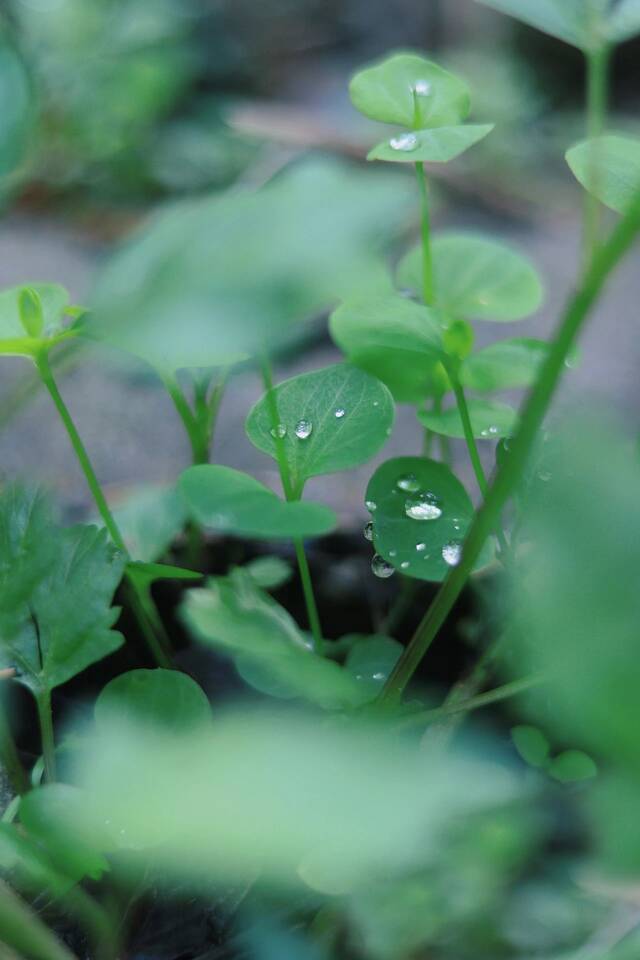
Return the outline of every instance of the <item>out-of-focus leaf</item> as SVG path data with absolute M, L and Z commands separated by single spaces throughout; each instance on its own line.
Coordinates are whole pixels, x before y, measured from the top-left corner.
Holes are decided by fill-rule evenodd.
M 249 475 L 227 467 L 215 465 L 197 465 L 186 470 L 180 477 L 179 487 L 188 509 L 199 524 L 222 532 L 268 539 L 292 539 L 320 536 L 334 528 L 337 520 L 333 511 L 321 504 L 304 501 L 286 502 Z
M 163 669 L 136 669 L 120 675 L 106 685 L 101 692 L 95 704 L 95 713 L 98 726 L 108 722 L 113 715 L 122 716 L 141 726 L 146 724 L 158 730 L 164 730 L 171 734 L 177 734 L 195 729 L 211 722 L 211 707 L 201 687 L 190 677 L 178 671 Z
M 64 317 L 69 300 L 69 295 L 63 287 L 57 284 L 37 283 L 13 287 L 0 292 L 0 354 L 31 356 L 40 349 L 42 345 L 62 332 Z M 41 332 L 36 333 L 25 328 L 21 306 L 25 290 L 36 295 L 41 308 Z
M 586 50 L 601 44 L 604 37 L 603 29 L 608 0 L 478 0 L 483 4 L 508 15 L 579 48 Z
M 350 361 L 378 378 L 388 387 L 398 402 L 420 403 L 429 392 L 432 381 L 431 370 L 442 354 L 442 326 L 435 312 L 406 298 L 392 297 L 364 297 L 346 301 L 330 317 L 330 328 L 333 339 Z
M 640 33 L 640 2 L 637 0 L 621 0 L 612 7 L 609 16 L 609 35 L 612 40 L 616 42 L 620 42 L 627 40 Z
M 467 402 L 474 437 L 478 439 L 495 440 L 510 436 L 514 433 L 517 419 L 515 410 L 506 404 L 496 401 L 470 397 Z M 457 406 L 439 411 L 418 411 L 418 418 L 423 425 L 435 433 L 455 438 L 465 438 L 464 430 Z
M 0 114 L 3 118 L 0 130 L 0 201 L 5 199 L 7 193 L 11 191 L 19 177 L 25 160 L 35 117 L 32 87 L 24 63 L 4 32 L 0 30 Z
M 15 667 L 20 681 L 35 692 L 56 687 L 123 644 L 123 637 L 111 629 L 119 611 L 111 606 L 113 595 L 122 575 L 126 559 L 109 544 L 106 531 L 91 526 L 59 527 L 54 523 L 47 502 L 39 492 L 14 486 L 5 489 L 0 497 L 0 655 L 3 665 Z
M 627 207 L 640 188 L 640 138 L 617 135 L 607 135 L 578 143 L 567 152 L 566 159 L 572 171 L 580 183 L 603 203 L 619 213 L 624 213 Z
M 504 244 L 480 235 L 459 233 L 449 233 L 435 238 L 432 247 L 436 302 L 443 312 L 453 317 L 503 322 L 520 320 L 536 311 L 542 302 L 543 290 L 537 271 L 527 258 Z M 419 293 L 422 289 L 422 253 L 420 248 L 414 248 L 402 260 L 398 269 L 398 284 Z
M 281 382 L 274 390 L 278 413 L 281 440 L 294 489 L 300 488 L 309 477 L 350 469 L 373 457 L 385 443 L 391 431 L 394 417 L 393 399 L 384 384 L 364 371 L 349 364 L 337 364 Z M 266 395 L 251 409 L 246 422 L 246 432 L 253 445 L 276 459 L 276 441 L 269 400 Z M 305 436 L 299 436 L 303 424 Z
M 362 636 L 353 644 L 345 660 L 345 668 L 350 673 L 360 682 L 367 685 L 371 689 L 373 698 L 377 695 L 388 678 L 403 651 L 403 646 L 397 640 L 381 635 Z
M 493 130 L 493 125 L 479 125 L 468 124 L 433 129 L 419 130 L 394 136 L 379 143 L 367 155 L 368 160 L 380 160 L 390 162 L 413 163 L 417 162 L 446 163 L 454 159 L 483 139 Z
M 597 767 L 592 758 L 582 751 L 576 750 L 567 750 L 554 758 L 549 766 L 549 773 L 555 779 L 563 783 L 571 783 L 591 779 L 597 775 Z
M 290 564 L 284 559 L 276 555 L 256 557 L 244 565 L 243 569 L 249 574 L 256 585 L 262 589 L 267 590 L 276 589 L 290 580 L 293 575 L 293 571 Z
M 465 387 L 481 392 L 527 387 L 534 383 L 541 364 L 544 360 L 548 351 L 548 344 L 543 341 L 529 338 L 512 338 L 493 344 L 467 357 L 462 364 L 460 370 L 460 380 Z
M 350 96 L 355 107 L 366 116 L 378 121 L 419 128 L 450 126 L 460 123 L 468 116 L 470 109 L 470 100 L 468 88 L 462 80 L 423 57 L 409 53 L 398 53 L 356 73 L 350 83 Z
M 516 749 L 526 763 L 535 767 L 542 767 L 547 764 L 550 749 L 548 740 L 538 728 L 527 725 L 519 725 L 511 729 L 511 735 Z
M 183 501 L 175 487 L 153 487 L 149 486 L 133 491 L 124 501 L 115 506 L 113 513 L 131 556 L 136 560 L 149 563 L 157 560 L 164 555 L 185 525 L 187 517 Z

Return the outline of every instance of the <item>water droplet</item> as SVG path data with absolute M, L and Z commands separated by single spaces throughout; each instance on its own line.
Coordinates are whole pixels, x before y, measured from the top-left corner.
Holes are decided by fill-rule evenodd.
M 285 424 L 279 423 L 277 427 L 270 429 L 271 436 L 275 439 L 283 439 L 287 433 L 287 428 Z
M 376 672 L 372 674 L 372 679 L 378 682 L 382 682 L 386 681 L 387 677 L 385 673 L 381 672 Z
M 410 561 L 402 561 L 400 564 L 401 569 L 408 569 L 410 565 L 409 562 Z
M 401 490 L 414 493 L 420 491 L 420 484 L 414 474 L 405 474 L 398 478 L 396 485 Z
M 460 532 L 462 527 L 462 522 L 459 518 L 455 517 L 457 518 L 452 518 L 452 523 L 453 527 L 456 532 Z
M 419 143 L 417 136 L 412 133 L 405 133 L 390 139 L 389 144 L 392 150 L 403 152 L 412 152 L 418 147 Z
M 296 437 L 303 440 L 309 437 L 313 429 L 313 425 L 311 421 L 304 419 L 300 419 L 295 426 L 295 433 Z
M 373 542 L 373 521 L 369 521 L 364 525 L 363 531 L 363 535 L 366 541 Z
M 437 498 L 433 493 L 422 493 L 416 498 L 408 499 L 405 503 L 405 513 L 409 518 L 420 521 L 435 520 L 442 516 L 442 511 Z
M 420 79 L 415 82 L 413 87 L 413 91 L 419 96 L 429 96 L 431 93 L 432 86 L 430 82 L 424 79 Z
M 378 407 L 379 405 L 379 400 L 378 402 L 377 400 L 373 402 L 373 407 Z
M 340 407 L 336 409 L 334 414 L 336 419 L 341 419 L 344 417 L 346 412 L 345 409 Z
M 371 569 L 375 576 L 383 579 L 388 578 L 394 574 L 394 567 L 390 564 L 380 555 L 375 554 L 371 562 Z
M 370 512 L 374 512 L 377 508 L 377 504 L 375 501 L 371 500 L 366 500 L 365 505 L 368 511 Z
M 391 549 L 389 552 L 390 557 L 395 558 L 397 554 L 397 550 L 395 549 Z
M 424 552 L 426 549 L 426 544 L 423 542 L 419 542 L 421 543 L 416 544 L 416 551 L 420 552 Z
M 451 540 L 442 547 L 442 556 L 444 561 L 450 566 L 456 566 L 460 561 L 462 554 L 462 544 L 458 541 Z
M 492 425 L 488 428 L 490 436 L 491 435 L 496 435 L 499 433 L 499 429 L 496 425 Z

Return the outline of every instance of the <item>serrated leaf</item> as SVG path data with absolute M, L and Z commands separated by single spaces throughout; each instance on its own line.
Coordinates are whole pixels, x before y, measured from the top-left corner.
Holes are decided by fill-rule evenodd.
M 114 506 L 113 513 L 126 545 L 131 555 L 135 560 L 143 562 L 153 562 L 163 556 L 186 524 L 187 517 L 184 504 L 175 486 L 145 486 L 131 491 L 125 499 Z
M 58 284 L 33 283 L 9 288 L 0 292 L 0 354 L 32 356 L 41 346 L 43 342 L 54 337 L 62 332 L 65 309 L 70 300 L 66 290 Z M 41 321 L 40 332 L 36 335 L 34 331 L 28 333 L 23 323 L 21 305 L 25 291 L 36 295 L 41 309 Z
M 349 89 L 352 102 L 359 111 L 369 118 L 384 122 L 419 128 L 447 126 L 457 124 L 466 119 L 470 110 L 470 100 L 468 88 L 462 80 L 423 57 L 409 53 L 398 53 L 356 73 L 351 80 Z M 414 97 L 416 86 L 425 92 Z
M 268 539 L 294 539 L 319 536 L 332 530 L 336 524 L 336 517 L 333 511 L 324 505 L 307 501 L 286 502 L 248 474 L 227 467 L 215 465 L 197 465 L 186 470 L 180 477 L 179 488 L 188 510 L 199 524 L 222 532 Z
M 442 327 L 437 314 L 431 309 L 400 296 L 354 298 L 343 303 L 330 317 L 330 330 L 334 341 L 346 355 L 350 361 L 373 375 L 387 385 L 397 402 L 418 403 L 429 395 L 432 382 L 431 370 L 442 354 Z
M 422 457 L 402 457 L 388 460 L 377 469 L 369 482 L 366 493 L 366 501 L 373 523 L 373 539 L 375 550 L 397 569 L 407 576 L 428 581 L 441 581 L 460 555 L 462 542 L 474 513 L 472 503 L 465 489 L 447 466 L 441 463 Z M 407 514 L 408 506 L 426 498 L 436 510 L 430 511 L 431 519 L 414 519 Z
M 195 637 L 226 652 L 232 657 L 241 676 L 252 686 L 264 693 L 283 699 L 300 698 L 330 709 L 357 705 L 367 698 L 366 691 L 345 671 L 337 664 L 314 653 L 308 640 L 285 609 L 266 593 L 260 590 L 249 575 L 237 567 L 227 578 L 212 578 L 205 589 L 189 591 L 182 607 L 182 616 Z
M 41 494 L 14 486 L 4 491 L 0 497 L 0 657 L 3 665 L 16 667 L 20 681 L 35 692 L 56 687 L 121 646 L 124 637 L 111 629 L 119 613 L 110 605 L 124 568 L 125 558 L 111 546 L 105 531 L 92 526 L 60 527 L 55 524 L 46 501 Z
M 275 388 L 279 424 L 286 432 L 281 440 L 294 488 L 299 490 L 310 477 L 350 469 L 372 458 L 385 443 L 391 431 L 394 417 L 394 405 L 390 392 L 381 382 L 357 367 L 347 364 L 338 364 L 284 381 Z M 251 409 L 246 422 L 246 431 L 250 440 L 259 449 L 276 459 L 276 447 L 269 403 L 266 395 Z M 296 437 L 296 425 L 304 420 L 313 427 L 306 439 Z
M 541 365 L 548 352 L 548 344 L 543 341 L 530 338 L 512 338 L 491 345 L 466 358 L 461 365 L 459 374 L 461 383 L 466 387 L 481 392 L 527 387 L 534 383 Z
M 143 726 L 147 725 L 171 734 L 178 734 L 196 729 L 211 722 L 211 710 L 209 702 L 202 689 L 192 678 L 179 671 L 163 669 L 136 669 L 120 675 L 106 685 L 96 700 L 95 709 L 96 723 L 107 730 L 114 717 Z
M 619 213 L 624 213 L 640 187 L 640 138 L 617 135 L 607 135 L 580 142 L 566 152 L 566 159 L 572 172 L 584 188 L 609 207 Z
M 478 0 L 484 5 L 511 16 L 525 23 L 581 49 L 588 50 L 599 45 L 604 37 L 605 23 L 605 11 L 608 0 Z
M 476 398 L 468 398 L 467 402 L 474 438 L 486 440 L 497 440 L 513 435 L 517 421 L 516 411 L 508 405 L 498 401 Z M 435 433 L 453 438 L 465 439 L 464 429 L 457 406 L 437 411 L 419 411 L 417 415 L 421 423 Z
M 368 152 L 367 161 L 380 160 L 389 162 L 408 163 L 424 162 L 437 163 L 445 163 L 454 159 L 483 139 L 493 130 L 494 125 L 468 125 L 462 125 L 416 130 L 411 133 L 397 135 L 381 142 Z
M 481 235 L 458 233 L 449 233 L 435 238 L 432 247 L 436 302 L 442 311 L 454 317 L 468 319 L 479 319 L 502 322 L 519 320 L 535 312 L 542 302 L 543 290 L 537 271 L 527 258 L 503 244 Z M 418 293 L 422 290 L 422 250 L 416 247 L 406 255 L 399 265 L 397 278 L 399 287 L 406 287 Z

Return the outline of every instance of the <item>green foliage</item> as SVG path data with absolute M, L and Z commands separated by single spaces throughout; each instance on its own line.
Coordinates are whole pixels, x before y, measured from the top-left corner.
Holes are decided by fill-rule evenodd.
M 459 372 L 460 380 L 464 386 L 480 392 L 487 392 L 531 386 L 535 381 L 538 371 L 548 352 L 548 346 L 544 341 L 528 338 L 512 338 L 495 343 L 467 357 L 462 364 Z
M 345 661 L 345 669 L 359 681 L 367 686 L 371 691 L 372 698 L 379 693 L 389 676 L 403 651 L 403 646 L 395 639 L 382 635 L 371 635 L 357 638 L 350 648 Z
M 162 669 L 136 669 L 120 675 L 106 685 L 97 699 L 95 706 L 96 723 L 100 726 L 109 724 L 110 718 L 115 715 L 140 726 L 147 725 L 153 729 L 165 731 L 171 735 L 189 732 L 211 722 L 211 710 L 208 700 L 199 685 L 187 675 L 178 671 Z
M 285 380 L 274 389 L 280 438 L 294 490 L 301 489 L 310 477 L 350 469 L 370 459 L 383 446 L 391 432 L 394 416 L 394 405 L 391 395 L 384 385 L 366 372 L 348 364 L 340 364 Z M 246 422 L 246 432 L 254 446 L 273 457 L 278 455 L 269 400 L 266 395 L 251 409 Z M 310 435 L 299 437 L 301 423 L 311 427 Z
M 542 286 L 535 268 L 525 257 L 503 244 L 479 235 L 456 233 L 440 235 L 433 240 L 432 249 L 437 304 L 443 312 L 457 318 L 486 320 L 501 322 L 520 320 L 536 311 L 542 302 Z M 397 276 L 398 286 L 412 290 L 417 293 L 422 290 L 422 254 L 420 248 L 414 248 L 404 257 L 399 266 Z
M 105 531 L 92 526 L 60 527 L 54 522 L 48 502 L 38 490 L 15 487 L 5 488 L 0 498 L 0 654 L 4 666 L 17 668 L 19 681 L 36 693 L 62 684 L 94 662 L 106 656 L 123 643 L 123 637 L 111 629 L 118 615 L 111 602 L 124 568 L 124 557 L 111 547 Z
M 478 439 L 495 440 L 510 436 L 516 432 L 516 412 L 507 404 L 493 400 L 470 398 L 467 403 L 474 437 Z M 463 439 L 465 435 L 461 418 L 457 407 L 451 407 L 438 411 L 418 411 L 418 418 L 423 425 L 435 433 L 450 437 Z
M 527 764 L 536 767 L 544 767 L 548 762 L 550 747 L 547 739 L 539 728 L 528 725 L 519 725 L 511 729 L 511 735 L 518 752 Z
M 400 135 L 381 142 L 367 154 L 367 160 L 381 160 L 390 162 L 411 163 L 419 162 L 446 163 L 454 159 L 487 136 L 493 129 L 493 125 L 473 125 L 469 124 L 428 129 Z
M 578 143 L 567 152 L 566 159 L 572 171 L 580 183 L 603 203 L 620 214 L 625 212 L 640 184 L 640 138 L 616 135 L 607 135 Z
M 334 512 L 321 504 L 297 501 L 285 502 L 248 474 L 224 466 L 199 465 L 190 468 L 181 475 L 179 489 L 190 513 L 199 524 L 221 532 L 267 539 L 292 539 L 319 536 L 333 529 L 337 521 Z
M 542 31 L 558 38 L 585 51 L 597 50 L 608 43 L 618 43 L 630 38 L 640 31 L 640 6 L 637 0 L 625 0 L 612 4 L 607 0 L 478 0 L 485 5 L 514 17 Z
M 149 487 L 136 488 L 114 507 L 113 513 L 128 550 L 135 560 L 149 563 L 157 560 L 163 556 L 183 527 L 186 521 L 186 510 L 182 499 L 175 486 Z
M 3 30 L 0 33 L 0 113 L 3 119 L 0 135 L 0 201 L 4 201 L 9 193 L 13 190 L 23 174 L 35 120 L 32 85 L 23 61 Z
M 64 330 L 64 319 L 69 302 L 68 292 L 59 284 L 32 284 L 27 286 L 18 286 L 0 291 L 0 354 L 32 356 L 55 343 Z

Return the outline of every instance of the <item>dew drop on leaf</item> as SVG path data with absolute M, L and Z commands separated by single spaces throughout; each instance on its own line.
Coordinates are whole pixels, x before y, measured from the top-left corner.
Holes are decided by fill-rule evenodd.
M 380 555 L 375 554 L 371 562 L 371 569 L 375 576 L 384 579 L 389 578 L 395 572 L 394 567 L 390 564 Z
M 442 556 L 444 561 L 450 566 L 456 566 L 460 561 L 462 554 L 462 544 L 458 541 L 452 540 L 445 544 L 442 549 Z
M 366 500 L 365 505 L 368 511 L 372 513 L 373 512 L 377 509 L 377 504 L 375 501 L 371 500 Z
M 409 561 L 402 561 L 400 565 L 401 569 L 405 570 L 406 569 L 410 566 Z
M 413 87 L 413 91 L 416 95 L 421 96 L 429 96 L 431 93 L 431 83 L 424 79 L 420 79 L 415 82 Z
M 285 424 L 279 423 L 277 427 L 270 429 L 271 436 L 275 439 L 283 439 L 287 433 L 287 428 Z
M 397 481 L 397 487 L 403 491 L 415 493 L 419 491 L 420 488 L 420 484 L 415 475 L 411 474 L 401 475 Z
M 311 421 L 305 419 L 301 419 L 296 423 L 295 430 L 295 434 L 297 438 L 303 440 L 309 437 L 313 429 L 313 425 Z
M 435 495 L 431 493 L 423 493 L 416 498 L 408 499 L 405 503 L 405 513 L 409 518 L 420 521 L 436 520 L 442 516 L 442 510 Z
M 346 412 L 345 409 L 340 407 L 335 410 L 335 414 L 334 414 L 336 419 L 342 419 L 345 415 Z
M 424 552 L 426 549 L 426 543 L 422 542 L 416 544 L 416 551 L 420 552 Z
M 373 541 L 373 521 L 368 521 L 364 526 L 363 531 L 363 535 L 365 539 L 370 542 Z
M 412 133 L 405 133 L 396 137 L 390 138 L 389 145 L 393 150 L 403 152 L 410 152 L 415 150 L 418 146 L 419 142 L 416 135 Z

